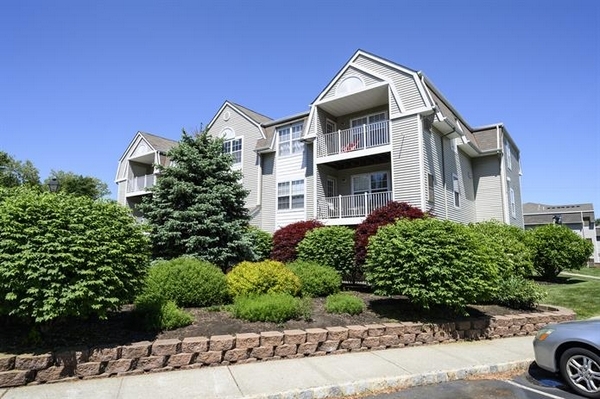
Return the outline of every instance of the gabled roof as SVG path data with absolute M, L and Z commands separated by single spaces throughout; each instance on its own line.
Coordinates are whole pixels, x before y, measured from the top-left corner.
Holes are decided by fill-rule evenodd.
M 262 124 L 261 126 L 263 129 L 266 138 L 258 140 L 254 151 L 260 152 L 264 152 L 273 149 L 276 127 L 283 124 L 296 122 L 303 121 L 305 124 L 304 128 L 306 131 L 306 119 L 309 114 L 309 110 L 301 113 L 270 121 Z
M 239 104 L 231 102 L 229 102 L 229 103 L 237 108 L 242 112 L 252 119 L 256 122 L 260 124 L 271 121 L 273 120 L 270 117 L 266 116 L 254 111 Z
M 574 204 L 562 205 L 549 205 L 537 203 L 532 203 L 528 202 L 528 203 L 523 204 L 523 214 L 538 214 L 542 213 L 553 214 L 564 212 L 593 212 L 593 204 L 591 203 Z
M 265 122 L 271 121 L 272 119 L 266 116 L 240 105 L 230 101 L 227 99 L 215 114 L 213 118 L 209 123 L 206 128 L 206 130 L 209 130 L 217 119 L 224 109 L 228 106 L 234 109 L 250 122 L 255 125 L 259 128 L 264 137 L 264 132 L 261 127 L 261 124 Z
M 166 152 L 176 145 L 179 142 L 166 138 L 145 132 L 139 132 L 139 134 L 152 146 L 154 150 L 161 152 Z

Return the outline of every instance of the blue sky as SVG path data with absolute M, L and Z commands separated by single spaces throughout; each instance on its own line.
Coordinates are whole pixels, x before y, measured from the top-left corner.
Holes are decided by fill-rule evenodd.
M 109 184 L 114 199 L 117 190 L 114 181 L 117 162 L 137 131 L 145 131 L 178 140 L 182 127 L 190 131 L 208 123 L 225 100 L 231 100 L 275 119 L 304 111 L 358 48 L 425 73 L 472 126 L 503 122 L 521 150 L 523 201 L 559 204 L 592 202 L 600 218 L 600 0 L 536 1 L 299 1 L 62 1 L 5 0 L 0 7 L 0 149 L 20 160 L 31 160 L 45 179 L 52 169 L 97 177 Z

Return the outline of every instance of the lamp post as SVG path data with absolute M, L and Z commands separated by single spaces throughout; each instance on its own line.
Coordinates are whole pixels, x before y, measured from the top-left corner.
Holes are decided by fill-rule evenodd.
M 54 192 L 53 193 L 58 191 L 60 185 L 57 179 L 56 178 L 52 178 L 48 184 L 49 190 L 50 192 Z

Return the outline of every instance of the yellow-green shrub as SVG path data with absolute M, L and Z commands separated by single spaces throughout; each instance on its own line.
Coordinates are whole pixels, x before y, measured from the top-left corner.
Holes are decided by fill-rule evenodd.
M 274 293 L 287 293 L 295 296 L 299 293 L 301 284 L 299 278 L 289 269 L 282 263 L 277 261 L 267 260 L 260 262 L 252 262 L 244 261 L 234 267 L 227 275 L 227 283 L 230 294 L 234 297 L 244 295 Z

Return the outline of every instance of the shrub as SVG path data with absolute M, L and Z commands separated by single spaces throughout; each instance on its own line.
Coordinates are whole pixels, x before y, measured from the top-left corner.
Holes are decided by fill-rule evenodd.
M 352 229 L 344 226 L 332 226 L 317 228 L 309 231 L 301 242 L 297 245 L 298 260 L 314 261 L 320 264 L 332 267 L 340 273 L 345 279 L 352 279 L 354 270 L 354 233 Z
M 404 202 L 390 202 L 385 206 L 377 209 L 370 213 L 363 222 L 358 225 L 355 232 L 355 253 L 356 263 L 360 268 L 365 262 L 367 251 L 367 247 L 369 238 L 374 235 L 381 226 L 387 225 L 392 223 L 399 219 L 419 219 L 425 217 L 426 214 L 419 209 Z
M 326 296 L 338 292 L 342 283 L 341 275 L 334 269 L 328 266 L 321 265 L 315 262 L 303 261 L 298 260 L 287 265 L 300 279 L 301 287 L 301 294 L 304 296 L 315 297 Z
M 533 261 L 534 267 L 537 272 L 544 280 L 554 280 L 563 269 L 579 269 L 584 266 L 593 252 L 593 244 L 578 235 L 565 226 L 552 224 L 543 226 L 527 231 L 528 242 L 533 251 Z
M 235 299 L 232 310 L 234 317 L 250 321 L 256 321 L 280 323 L 293 319 L 299 318 L 302 315 L 307 313 L 307 302 L 286 293 L 273 293 L 256 296 L 242 296 Z
M 327 297 L 325 307 L 326 311 L 330 313 L 345 313 L 353 315 L 359 314 L 363 312 L 365 306 L 364 301 L 357 297 L 353 295 L 346 293 L 337 293 Z
M 111 201 L 93 200 L 86 197 L 76 197 L 58 193 L 43 193 L 22 189 L 16 189 L 0 199 L 0 309 L 4 312 L 27 321 L 41 323 L 69 316 L 84 318 L 94 315 L 104 319 L 109 311 L 119 309 L 123 304 L 131 303 L 142 286 L 149 262 L 149 242 L 142 226 L 136 223 L 129 210 Z
M 466 226 L 453 222 L 427 218 L 415 220 L 400 219 L 394 224 L 382 227 L 370 240 L 366 266 L 367 281 L 371 284 L 377 294 L 387 295 L 398 294 L 405 295 L 414 303 L 426 309 L 434 305 L 440 305 L 463 313 L 467 304 L 479 301 L 491 299 L 497 279 L 497 272 L 484 246 L 478 240 L 478 236 Z
M 286 263 L 296 260 L 297 256 L 297 246 L 309 231 L 316 228 L 325 226 L 322 223 L 315 220 L 310 220 L 308 221 L 302 221 L 290 224 L 276 231 L 273 236 L 273 249 L 271 255 L 271 259 Z
M 473 230 L 480 235 L 480 240 L 484 241 L 490 252 L 490 256 L 494 257 L 499 274 L 501 278 L 507 278 L 514 275 L 526 277 L 532 275 L 534 271 L 533 267 L 532 252 L 528 245 L 526 244 L 525 231 L 517 227 L 501 223 L 497 221 L 488 221 L 469 225 Z
M 242 262 L 233 268 L 227 275 L 227 283 L 230 294 L 234 297 L 243 296 L 254 294 L 279 293 L 285 293 L 295 295 L 300 291 L 300 280 L 296 275 L 281 262 L 268 260 L 260 262 Z
M 545 297 L 546 293 L 542 290 L 540 286 L 533 281 L 529 280 L 517 275 L 518 276 L 511 276 L 500 280 L 498 290 L 494 297 L 493 302 L 497 304 L 516 309 L 531 309 L 536 307 L 539 302 Z
M 273 238 L 271 234 L 253 226 L 249 226 L 246 233 L 247 237 L 250 242 L 251 250 L 253 257 L 252 261 L 262 261 L 268 259 L 271 253 L 273 246 Z
M 134 316 L 138 324 L 142 325 L 143 328 L 148 331 L 157 331 L 170 330 L 186 326 L 193 323 L 193 316 L 178 307 L 174 301 L 151 295 L 141 295 L 136 299 Z
M 167 261 L 159 261 L 151 266 L 148 273 L 144 293 L 170 300 L 183 307 L 203 307 L 222 304 L 228 300 L 228 291 L 225 274 L 218 267 L 207 262 L 190 256 L 184 256 Z

